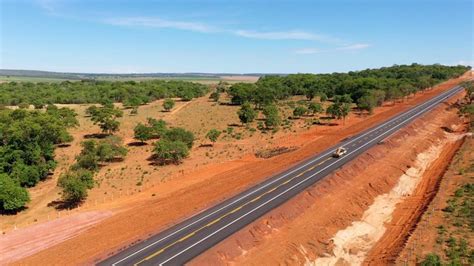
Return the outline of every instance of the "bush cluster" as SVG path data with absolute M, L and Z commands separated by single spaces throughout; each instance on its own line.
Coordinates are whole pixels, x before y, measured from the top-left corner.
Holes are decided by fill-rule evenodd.
M 153 152 L 153 159 L 160 164 L 178 163 L 189 155 L 189 149 L 191 149 L 195 141 L 195 137 L 193 133 L 180 127 L 168 128 L 166 122 L 163 120 L 157 120 L 152 118 L 148 118 L 148 122 L 146 125 L 141 123 L 137 124 L 134 129 L 135 137 L 138 140 L 143 143 L 148 140 L 160 138 L 155 142 Z
M 70 109 L 64 108 L 60 109 L 54 106 L 48 106 L 46 112 L 22 110 L 24 109 L 12 110 L 6 109 L 0 111 L 0 174 L 0 210 L 13 211 L 23 208 L 29 200 L 28 193 L 24 187 L 34 187 L 39 181 L 44 180 L 55 167 L 54 155 L 55 145 L 59 144 L 63 144 L 72 140 L 72 136 L 67 132 L 67 129 L 78 125 L 75 112 Z
M 112 162 L 116 160 L 121 160 L 127 155 L 127 149 L 121 145 L 122 140 L 116 136 L 109 136 L 101 140 L 86 140 L 81 143 L 82 149 L 80 154 L 76 158 L 76 163 L 70 167 L 69 171 L 59 177 L 58 186 L 63 189 L 63 200 L 69 204 L 76 204 L 83 200 L 87 197 L 87 190 L 93 188 L 94 184 L 93 174 L 98 170 L 103 163 Z

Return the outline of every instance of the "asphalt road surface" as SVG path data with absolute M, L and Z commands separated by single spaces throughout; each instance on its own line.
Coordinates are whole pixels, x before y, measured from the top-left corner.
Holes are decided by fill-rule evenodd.
M 301 163 L 255 186 L 168 229 L 137 244 L 126 249 L 99 263 L 99 265 L 181 265 L 203 252 L 271 210 L 277 207 L 353 159 L 363 153 L 415 119 L 432 109 L 446 99 L 461 91 L 461 87 L 457 86 L 413 108 L 363 132 L 353 136 Z M 343 145 L 348 151 L 344 156 L 337 158 L 331 157 L 335 150 Z

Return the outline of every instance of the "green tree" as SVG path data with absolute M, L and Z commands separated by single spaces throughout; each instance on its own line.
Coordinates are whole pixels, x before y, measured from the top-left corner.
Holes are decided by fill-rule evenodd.
M 328 100 L 328 96 L 324 93 L 321 92 L 320 94 L 319 92 L 320 102 L 324 102 Z
M 232 104 L 241 105 L 246 102 L 250 102 L 254 100 L 254 96 L 258 88 L 256 84 L 250 83 L 236 83 L 231 86 L 229 90 L 229 94 L 231 97 L 231 102 Z
M 95 153 L 98 158 L 99 162 L 108 162 L 116 160 L 120 160 L 124 158 L 128 152 L 126 148 L 122 146 L 122 138 L 115 136 L 108 136 L 108 137 L 98 142 L 96 148 Z
M 63 189 L 63 200 L 71 204 L 75 204 L 80 202 L 86 198 L 88 193 L 87 192 L 88 186 L 86 182 L 81 181 L 81 179 L 77 178 L 73 175 L 67 174 L 60 177 L 58 181 L 58 186 Z
M 153 128 L 147 126 L 141 123 L 139 123 L 135 126 L 134 131 L 134 138 L 142 143 L 143 143 L 151 138 L 153 134 Z
M 240 120 L 243 124 L 247 124 L 250 123 L 256 118 L 257 114 L 257 113 L 251 106 L 248 102 L 247 102 L 243 104 L 240 109 L 237 113 Z
M 345 123 L 345 119 L 349 113 L 350 111 L 350 104 L 346 102 L 340 102 L 336 101 L 336 102 L 329 106 L 326 111 L 327 114 L 338 119 L 343 119 L 343 123 Z
M 420 263 L 420 265 L 425 266 L 441 266 L 442 264 L 440 257 L 436 254 L 434 253 L 430 253 L 426 255 L 424 260 Z
M 374 113 L 373 112 L 373 110 L 377 104 L 377 100 L 374 96 L 370 95 L 365 95 L 358 99 L 357 106 L 360 110 L 365 110 L 370 114 Z
M 304 115 L 308 112 L 308 109 L 302 106 L 298 106 L 294 108 L 293 113 L 294 117 L 300 117 Z
M 218 91 L 216 91 L 212 93 L 211 94 L 209 98 L 216 102 L 218 102 L 220 97 L 220 92 Z
M 59 120 L 60 120 L 63 125 L 67 128 L 71 128 L 79 126 L 79 123 L 77 119 L 77 113 L 72 109 L 64 107 L 62 108 L 58 108 L 54 105 L 49 104 L 46 109 L 46 113 L 51 115 L 55 117 Z
M 321 104 L 320 103 L 316 103 L 312 102 L 308 105 L 309 112 L 310 110 L 313 115 L 318 114 L 323 112 L 324 110 Z
M 163 136 L 167 131 L 167 123 L 163 120 L 162 119 L 158 120 L 152 118 L 148 118 L 148 124 L 151 129 L 151 138 L 159 138 Z
M 175 105 L 175 101 L 172 99 L 168 98 L 166 99 L 165 99 L 163 103 L 163 107 L 165 111 L 170 111 Z
M 207 138 L 213 143 L 215 143 L 220 135 L 221 135 L 221 131 L 220 131 L 216 129 L 212 129 L 206 134 L 206 138 Z
M 128 108 L 134 108 L 139 106 L 143 103 L 141 99 L 138 97 L 129 97 L 124 100 L 123 105 Z
M 263 109 L 263 113 L 265 116 L 265 126 L 268 128 L 274 128 L 274 129 L 278 128 L 281 122 L 281 117 L 280 119 L 279 112 L 277 106 L 272 104 L 273 105 L 268 105 Z
M 466 100 L 470 103 L 472 103 L 474 100 L 474 82 L 472 81 L 467 81 L 460 84 L 465 90 L 466 94 Z
M 328 106 L 326 110 L 326 114 L 330 115 L 331 117 L 336 118 L 342 117 L 341 115 L 341 111 L 339 105 L 335 103 L 334 103 L 329 106 Z
M 193 95 L 192 91 L 188 90 L 186 90 L 182 93 L 181 98 L 184 101 L 191 101 L 194 97 L 194 93 Z
M 24 207 L 30 200 L 27 190 L 21 187 L 16 183 L 6 174 L 1 173 L 0 176 L 0 209 L 7 211 L 13 211 L 18 210 Z
M 164 164 L 173 163 L 178 164 L 182 159 L 186 158 L 189 154 L 189 150 L 187 144 L 179 140 L 175 141 L 164 139 L 155 143 L 155 147 L 153 151 L 154 153 L 154 158 L 159 161 L 160 164 Z
M 120 124 L 117 119 L 123 116 L 123 112 L 111 104 L 100 107 L 89 107 L 86 112 L 91 115 L 91 120 L 101 128 L 103 133 L 109 134 L 113 134 L 114 132 L 118 131 Z
M 172 141 L 180 141 L 186 144 L 189 149 L 192 148 L 195 139 L 194 134 L 190 131 L 186 130 L 182 128 L 177 127 L 169 130 L 164 134 L 163 139 L 169 140 Z
M 403 95 L 400 89 L 395 87 L 392 87 L 387 90 L 385 98 L 389 101 L 391 100 L 395 102 L 396 101 L 403 97 Z

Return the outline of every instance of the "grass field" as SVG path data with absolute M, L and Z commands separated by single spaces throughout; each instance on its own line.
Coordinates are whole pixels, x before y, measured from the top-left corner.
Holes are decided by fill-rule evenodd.
M 107 76 L 102 77 L 98 77 L 97 80 L 114 81 L 126 81 L 131 80 L 138 81 L 158 79 L 161 80 L 179 80 L 199 83 L 204 84 L 216 84 L 221 81 L 225 81 L 229 83 L 246 82 L 255 82 L 259 77 L 247 76 L 236 76 L 214 77 L 202 77 L 190 76 L 168 77 L 137 77 Z M 78 81 L 78 79 L 74 79 L 41 77 L 15 76 L 0 76 L 0 82 L 10 82 L 14 81 L 19 82 L 60 82 L 68 80 L 71 81 Z

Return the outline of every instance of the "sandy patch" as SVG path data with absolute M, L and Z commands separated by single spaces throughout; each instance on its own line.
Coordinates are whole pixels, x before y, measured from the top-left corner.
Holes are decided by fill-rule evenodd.
M 18 259 L 18 258 L 25 257 L 38 252 L 77 235 L 99 222 L 112 215 L 111 211 L 96 211 L 92 212 L 85 212 L 74 216 L 62 218 L 55 220 L 31 226 L 21 231 L 14 231 L 6 235 L 0 236 L 0 265 L 4 265 Z

